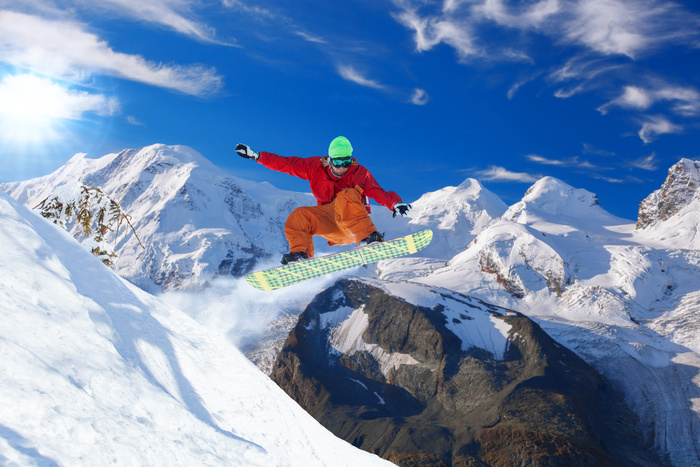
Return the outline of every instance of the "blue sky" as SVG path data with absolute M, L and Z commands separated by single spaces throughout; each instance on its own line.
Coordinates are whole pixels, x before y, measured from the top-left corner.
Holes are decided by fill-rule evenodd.
M 229 173 L 293 190 L 309 191 L 304 181 L 270 171 L 235 156 L 232 149 L 238 141 L 282 155 L 323 156 L 331 139 L 342 134 L 352 141 L 358 161 L 368 167 L 385 189 L 396 191 L 409 203 L 425 193 L 475 177 L 510 204 L 519 200 L 534 181 L 548 175 L 596 193 L 603 209 L 634 220 L 639 202 L 664 182 L 668 168 L 682 158 L 700 159 L 700 4 L 691 1 L 621 0 L 385 0 L 322 1 L 144 0 L 0 0 L 0 181 L 24 180 L 52 172 L 79 151 L 96 158 L 111 152 L 158 143 L 189 145 Z

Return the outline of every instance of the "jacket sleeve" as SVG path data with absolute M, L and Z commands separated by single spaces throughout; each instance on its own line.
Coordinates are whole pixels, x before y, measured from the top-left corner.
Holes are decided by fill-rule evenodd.
M 261 151 L 258 162 L 269 169 L 289 174 L 305 180 L 309 180 L 311 175 L 311 168 L 313 163 L 316 158 L 285 157 L 272 153 Z
M 386 191 L 380 187 L 378 183 L 371 174 L 370 172 L 363 168 L 363 173 L 359 174 L 362 181 L 358 184 L 364 189 L 364 195 L 372 199 L 391 210 L 393 210 L 396 203 L 401 202 L 401 197 L 396 193 L 392 191 Z

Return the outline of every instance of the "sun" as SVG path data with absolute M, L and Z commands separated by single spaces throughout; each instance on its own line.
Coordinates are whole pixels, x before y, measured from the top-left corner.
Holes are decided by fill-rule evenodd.
M 118 105 L 115 99 L 110 99 L 103 95 L 69 88 L 50 79 L 30 74 L 7 75 L 0 82 L 0 141 L 6 146 L 37 146 L 66 137 L 71 122 L 76 122 L 84 118 L 84 114 L 88 112 L 103 116 L 111 116 L 116 110 Z
M 62 119 L 70 118 L 70 107 L 65 98 L 67 92 L 64 88 L 48 79 L 30 75 L 11 75 L 5 77 L 0 84 L 0 136 L 5 144 L 37 145 L 50 141 L 58 136 L 60 123 Z

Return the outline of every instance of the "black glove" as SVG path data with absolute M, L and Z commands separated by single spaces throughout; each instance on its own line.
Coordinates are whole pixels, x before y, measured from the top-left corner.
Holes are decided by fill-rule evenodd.
M 251 159 L 257 162 L 259 157 L 259 153 L 254 151 L 248 146 L 244 144 L 240 143 L 236 145 L 235 150 L 240 156 L 247 159 Z
M 413 207 L 409 204 L 408 204 L 401 202 L 397 202 L 399 203 L 396 203 L 393 209 L 393 217 L 396 217 L 397 215 L 406 216 L 408 211 Z

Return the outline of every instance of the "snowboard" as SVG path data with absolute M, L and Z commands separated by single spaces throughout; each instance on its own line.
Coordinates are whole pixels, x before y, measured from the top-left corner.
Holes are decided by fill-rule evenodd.
M 343 270 L 392 258 L 413 254 L 427 246 L 432 240 L 433 232 L 429 229 L 402 237 L 320 257 L 304 260 L 273 268 L 248 274 L 245 276 L 245 280 L 255 288 L 266 291 L 285 287 L 328 274 Z

